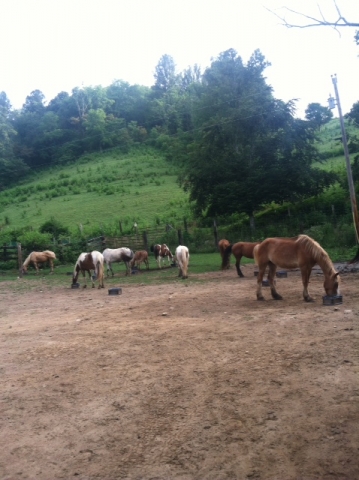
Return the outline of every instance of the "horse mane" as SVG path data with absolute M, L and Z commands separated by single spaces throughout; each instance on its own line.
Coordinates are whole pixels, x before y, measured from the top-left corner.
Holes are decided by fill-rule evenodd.
M 26 266 L 30 263 L 31 259 L 31 256 L 33 252 L 31 252 L 28 256 L 23 263 L 23 267 L 28 267 Z
M 334 269 L 332 262 L 327 252 L 322 248 L 320 244 L 310 237 L 306 235 L 299 235 L 296 240 L 296 244 L 297 243 L 303 246 L 304 250 L 308 252 L 309 254 L 313 256 L 314 260 L 321 266 L 323 265 L 329 268 Z

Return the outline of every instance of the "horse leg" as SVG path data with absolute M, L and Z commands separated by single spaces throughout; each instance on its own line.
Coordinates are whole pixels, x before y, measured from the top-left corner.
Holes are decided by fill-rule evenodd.
M 82 271 L 82 274 L 84 278 L 84 283 L 83 288 L 87 288 L 87 284 L 86 271 Z
M 147 259 L 145 260 L 144 260 L 146 267 L 147 270 L 149 270 L 149 263 Z
M 236 267 L 238 276 L 242 277 L 240 278 L 244 277 L 244 276 L 241 270 L 240 265 L 240 261 L 242 257 L 240 257 L 236 259 L 236 265 L 235 263 Z
M 36 270 L 37 275 L 39 272 L 39 268 L 37 262 L 34 261 L 33 263 Z
M 309 295 L 308 290 L 309 279 L 310 277 L 312 268 L 310 267 L 312 266 L 303 266 L 302 268 L 301 266 L 301 271 L 303 287 L 303 297 L 306 302 L 312 302 L 315 300 Z
M 269 266 L 268 279 L 270 286 L 271 290 L 271 294 L 274 300 L 282 300 L 283 298 L 282 296 L 277 293 L 275 286 L 275 275 L 277 267 L 276 265 L 270 262 L 269 261 Z
M 265 300 L 262 294 L 262 281 L 265 273 L 266 267 L 267 265 L 265 264 L 261 266 L 258 265 L 259 271 L 258 270 L 257 283 L 257 300 L 263 301 L 264 300 Z

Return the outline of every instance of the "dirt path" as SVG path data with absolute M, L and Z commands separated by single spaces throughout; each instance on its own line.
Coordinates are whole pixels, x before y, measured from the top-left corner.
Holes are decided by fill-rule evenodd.
M 0 356 L 1 394 L 0 479 L 42 479 L 75 478 L 84 479 L 276 479 L 280 480 L 359 479 L 359 273 L 342 274 L 343 304 L 335 307 L 322 306 L 322 275 L 313 274 L 309 292 L 318 300 L 313 304 L 303 303 L 300 277 L 297 272 L 290 272 L 287 278 L 277 280 L 278 290 L 285 298 L 280 302 L 270 299 L 269 289 L 263 288 L 267 302 L 256 302 L 253 267 L 246 266 L 244 279 L 237 278 L 233 270 L 197 276 L 204 282 L 179 281 L 167 287 L 143 286 L 124 287 L 121 296 L 110 296 L 103 290 L 44 289 L 39 281 L 32 292 L 16 293 L 12 284 L 2 283 L 0 295 Z

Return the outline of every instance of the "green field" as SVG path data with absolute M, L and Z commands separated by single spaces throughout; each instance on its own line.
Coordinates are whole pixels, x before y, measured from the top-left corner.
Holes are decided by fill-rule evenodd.
M 20 228 L 28 226 L 36 229 L 46 221 L 53 217 L 74 231 L 78 231 L 80 224 L 85 236 L 87 229 L 90 233 L 95 229 L 119 230 L 119 220 L 124 227 L 132 226 L 135 221 L 140 228 L 163 223 L 175 223 L 190 215 L 188 197 L 177 183 L 177 172 L 157 151 L 147 150 L 134 150 L 128 154 L 121 154 L 115 150 L 102 154 L 85 155 L 75 165 L 53 168 L 33 175 L 32 179 L 23 184 L 0 193 L 0 222 L 12 228 Z

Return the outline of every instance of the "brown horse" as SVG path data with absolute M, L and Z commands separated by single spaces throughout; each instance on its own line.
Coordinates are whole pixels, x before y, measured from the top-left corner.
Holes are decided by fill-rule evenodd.
M 327 295 L 333 296 L 339 294 L 339 273 L 335 271 L 333 264 L 326 251 L 314 240 L 308 236 L 304 235 L 299 235 L 298 237 L 290 238 L 268 238 L 254 248 L 254 257 L 259 269 L 257 280 L 257 300 L 264 300 L 262 293 L 262 281 L 266 267 L 268 266 L 269 270 L 268 278 L 272 297 L 276 300 L 280 300 L 283 298 L 277 292 L 275 286 L 275 274 L 277 267 L 290 269 L 299 268 L 302 276 L 303 290 L 304 301 L 309 302 L 313 301 L 308 292 L 308 285 L 312 269 L 316 263 L 321 267 L 324 275 L 324 289 Z
M 77 283 L 78 278 L 80 271 L 84 278 L 85 283 L 83 288 L 87 288 L 86 275 L 86 271 L 89 277 L 92 282 L 92 288 L 96 287 L 94 281 L 95 277 L 99 281 L 98 288 L 104 288 L 104 262 L 103 255 L 97 251 L 93 251 L 89 253 L 81 253 L 76 262 L 74 269 L 72 281 L 72 285 L 78 284 Z
M 24 262 L 22 266 L 22 271 L 23 273 L 27 273 L 28 266 L 30 262 L 33 264 L 36 270 L 36 273 L 39 273 L 39 269 L 38 264 L 41 263 L 49 262 L 51 273 L 53 273 L 54 269 L 54 265 L 53 261 L 57 258 L 54 252 L 47 250 L 46 251 L 40 252 L 31 252 Z
M 249 242 L 238 242 L 232 245 L 228 245 L 225 250 L 222 259 L 222 269 L 226 268 L 225 265 L 229 264 L 229 259 L 231 254 L 233 254 L 236 260 L 236 267 L 238 276 L 244 277 L 240 267 L 240 262 L 242 257 L 250 258 L 254 258 L 253 250 L 256 245 L 258 245 L 258 242 L 253 243 Z
M 139 250 L 134 253 L 134 256 L 130 263 L 131 268 L 132 267 L 137 265 L 137 266 L 140 271 L 140 265 L 143 261 L 146 266 L 146 269 L 149 270 L 149 266 L 148 253 L 146 250 Z
M 221 268 L 222 270 L 229 269 L 230 267 L 230 253 L 227 257 L 225 263 L 224 260 L 225 250 L 231 245 L 229 241 L 226 239 L 222 239 L 218 242 L 218 246 L 219 250 L 222 260 Z

